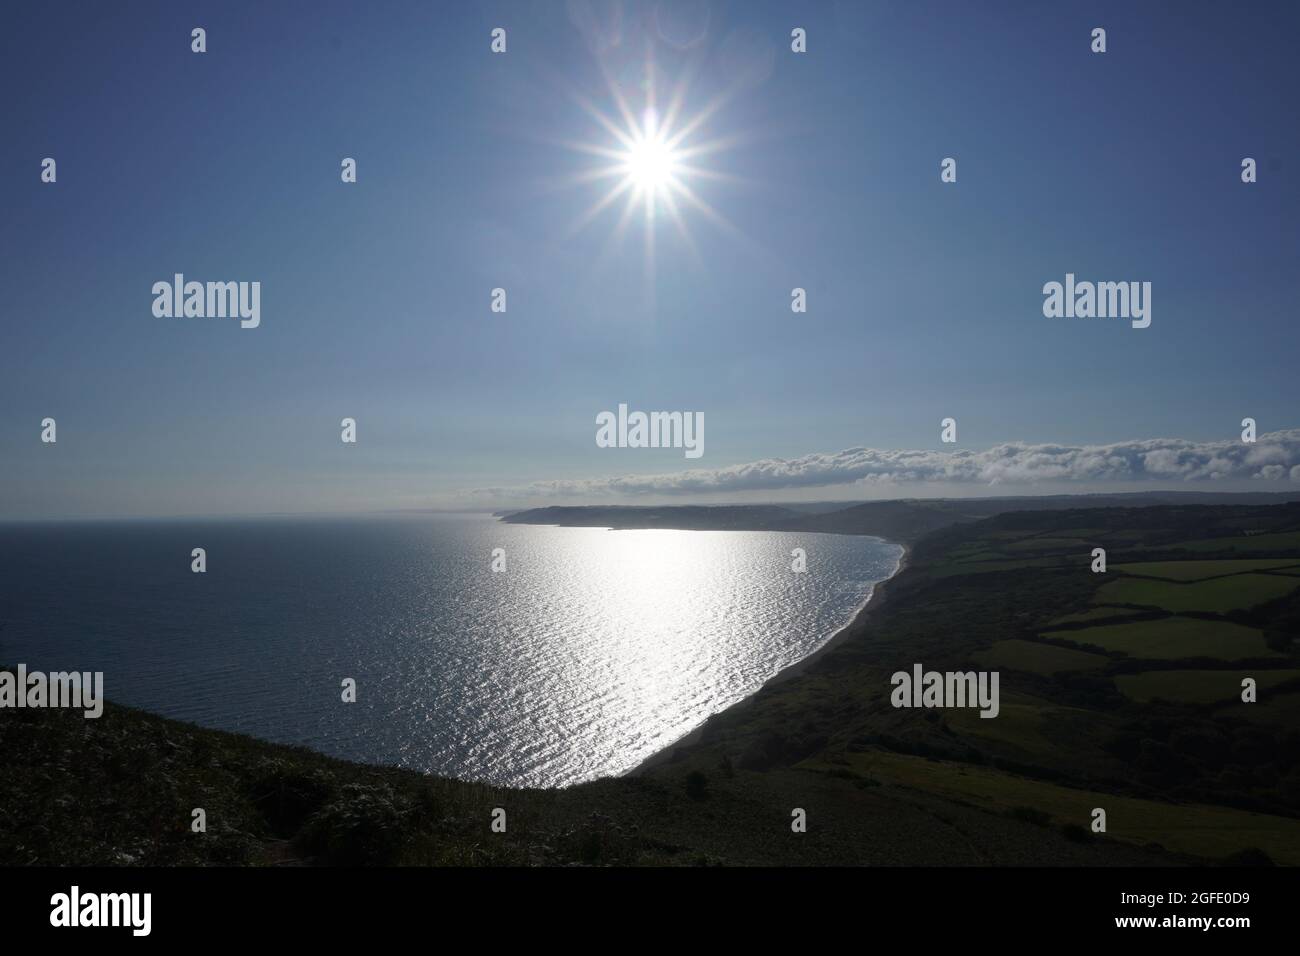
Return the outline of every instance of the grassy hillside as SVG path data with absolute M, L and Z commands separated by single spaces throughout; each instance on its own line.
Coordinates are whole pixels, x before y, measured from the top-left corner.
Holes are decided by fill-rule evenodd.
M 1300 864 L 1300 505 L 1190 506 L 1016 512 L 936 530 L 915 544 L 906 569 L 885 587 L 885 599 L 835 647 L 801 672 L 710 721 L 694 741 L 636 777 L 600 781 L 559 791 L 506 790 L 333 760 L 311 752 L 201 729 L 110 704 L 98 722 L 68 712 L 0 710 L 0 863 L 464 864 L 947 864 L 1128 865 L 1227 860 Z M 996 668 L 1001 674 L 1001 714 L 991 721 L 970 710 L 898 710 L 889 705 L 890 675 L 918 663 L 937 670 Z M 1239 700 L 1244 676 L 1258 682 L 1258 704 Z M 1089 570 L 1094 546 L 1108 551 L 1104 575 Z M 1087 829 L 1097 807 L 1107 810 L 1107 834 Z M 206 810 L 207 833 L 191 833 L 191 810 Z M 492 810 L 506 810 L 506 833 L 491 831 Z M 791 832 L 792 811 L 806 812 L 807 833 Z
M 1300 547 L 1287 536 L 1300 526 L 1300 505 L 1264 507 L 1172 507 L 1012 513 L 934 533 L 916 545 L 908 569 L 888 585 L 890 599 L 852 637 L 801 677 L 765 690 L 749 705 L 712 720 L 696 745 L 683 751 L 677 767 L 700 769 L 725 757 L 746 768 L 792 768 L 893 785 L 1066 828 L 1078 838 L 1094 806 L 1107 809 L 1109 837 L 1207 858 L 1236 854 L 1300 864 L 1300 654 Z M 975 711 L 894 709 L 889 702 L 889 676 L 918 662 L 938 671 L 995 668 L 1001 673 L 1002 714 L 982 720 Z M 1241 702 L 1241 681 L 1248 676 L 1258 683 L 1259 703 Z M 1106 548 L 1109 571 L 1092 573 L 1092 548 Z
M 507 790 L 334 760 L 309 751 L 195 727 L 109 704 L 100 720 L 89 723 L 66 711 L 5 711 L 0 716 L 0 748 L 7 770 L 0 778 L 0 865 L 736 865 L 1068 863 L 1077 865 L 1164 863 L 1165 856 L 1105 843 L 1080 843 L 1026 820 L 892 784 L 866 784 L 838 772 L 786 767 L 748 770 L 706 762 L 707 775 L 673 765 L 641 778 L 610 779 L 559 791 Z M 808 810 L 809 832 L 794 835 L 788 823 L 794 806 Z M 206 810 L 207 832 L 191 832 L 192 810 Z M 506 810 L 506 833 L 491 832 L 492 811 Z

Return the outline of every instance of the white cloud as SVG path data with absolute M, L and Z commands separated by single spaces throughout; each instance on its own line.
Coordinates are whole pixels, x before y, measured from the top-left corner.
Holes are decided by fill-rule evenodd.
M 1235 440 L 1203 443 L 1179 439 L 1156 439 L 1087 446 L 1010 442 L 981 451 L 894 450 L 857 448 L 831 453 L 816 453 L 793 459 L 769 459 L 716 469 L 697 469 L 665 474 L 536 482 L 523 487 L 478 489 L 474 495 L 504 498 L 584 498 L 695 495 L 812 488 L 856 484 L 878 485 L 943 484 L 1021 485 L 1042 482 L 1083 482 L 1186 481 L 1252 479 L 1300 481 L 1300 428 L 1263 434 L 1254 445 Z

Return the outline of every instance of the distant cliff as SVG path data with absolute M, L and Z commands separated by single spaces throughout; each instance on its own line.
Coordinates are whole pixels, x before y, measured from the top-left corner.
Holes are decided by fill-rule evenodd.
M 1300 500 L 1300 493 L 1265 493 L 1235 494 L 1192 492 L 1143 492 L 1130 494 L 1033 496 L 959 499 L 903 499 L 851 504 L 832 504 L 680 506 L 552 506 L 503 514 L 500 520 L 510 523 L 625 529 L 646 529 L 792 531 L 869 535 L 909 544 L 931 531 L 1007 512 L 1078 509 L 1083 508 L 1226 504 L 1264 505 Z

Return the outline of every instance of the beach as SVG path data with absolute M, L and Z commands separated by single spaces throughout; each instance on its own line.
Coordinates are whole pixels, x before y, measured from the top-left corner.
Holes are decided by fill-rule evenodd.
M 650 756 L 621 776 L 634 776 L 661 765 L 671 762 L 679 749 L 691 746 L 701 739 L 710 722 L 718 717 L 744 708 L 764 689 L 778 685 L 801 675 L 812 665 L 866 625 L 870 615 L 885 603 L 887 596 L 887 586 L 899 576 L 906 567 L 911 551 L 909 546 L 900 542 L 889 541 L 904 548 L 894 572 L 874 585 L 870 595 L 854 614 L 850 621 L 834 632 L 828 640 L 814 652 L 782 669 L 766 681 L 754 692 L 713 714 L 696 728 Z

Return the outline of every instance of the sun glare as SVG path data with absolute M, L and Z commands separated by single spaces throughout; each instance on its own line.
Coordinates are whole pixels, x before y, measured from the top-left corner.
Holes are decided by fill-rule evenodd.
M 627 151 L 624 166 L 624 172 L 633 187 L 644 193 L 656 193 L 669 187 L 673 180 L 678 162 L 677 157 L 665 138 L 654 131 L 652 123 L 647 123 L 647 129 L 633 141 Z
M 606 70 L 612 113 L 598 107 L 590 98 L 574 92 L 575 100 L 597 125 L 594 138 L 565 141 L 566 146 L 602 160 L 574 175 L 569 182 L 577 186 L 599 185 L 593 202 L 579 214 L 569 233 L 574 235 L 608 213 L 615 218 L 612 237 L 595 268 L 619 250 L 629 225 L 638 217 L 643 224 L 645 266 L 648 292 L 652 296 L 659 222 L 669 222 L 697 265 L 703 265 L 688 224 L 689 216 L 698 216 L 734 236 L 738 231 L 698 193 L 702 183 L 738 183 L 732 176 L 700 164 L 713 155 L 736 147 L 738 136 L 705 138 L 708 125 L 735 90 L 725 90 L 690 110 L 687 92 L 688 69 L 661 104 L 656 87 L 657 72 L 652 61 L 647 60 L 644 83 L 631 86 L 616 84 Z

